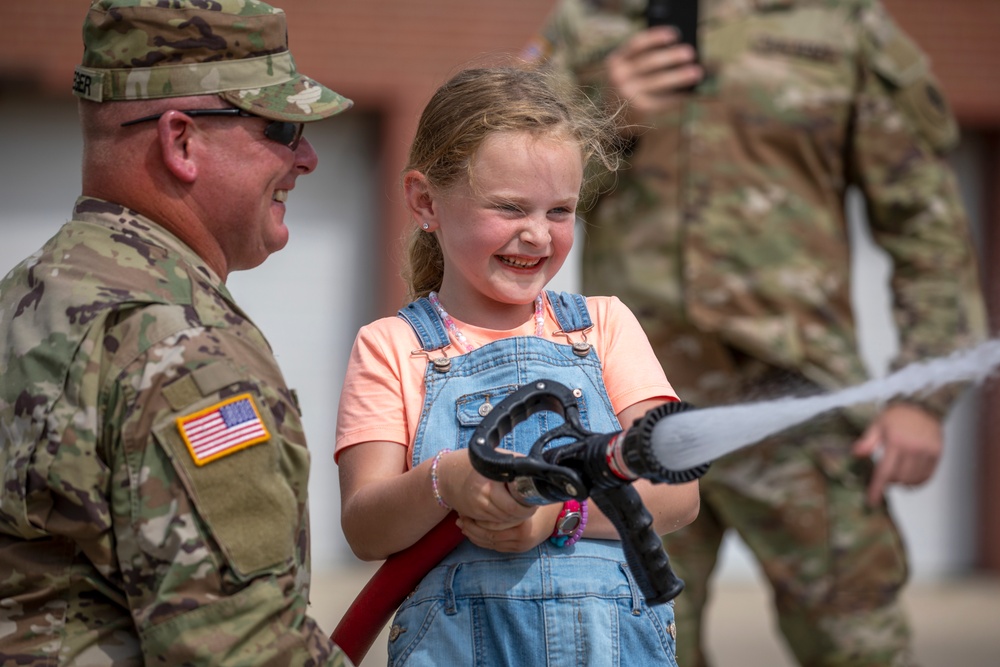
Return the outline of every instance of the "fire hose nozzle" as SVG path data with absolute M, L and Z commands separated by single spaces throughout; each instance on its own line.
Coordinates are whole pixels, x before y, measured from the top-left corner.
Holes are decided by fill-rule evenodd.
M 613 467 L 617 463 L 623 467 L 623 476 L 630 473 L 632 479 L 640 477 L 654 481 L 675 484 L 690 482 L 704 476 L 711 464 L 706 463 L 687 469 L 675 470 L 665 467 L 655 454 L 655 449 L 652 445 L 654 429 L 660 421 L 672 415 L 696 408 L 682 401 L 673 401 L 659 406 L 649 411 L 633 423 L 632 427 L 625 431 L 621 437 L 611 443 L 613 451 L 609 451 L 608 462 Z
M 688 404 L 673 402 L 650 411 L 625 432 L 593 433 L 582 426 L 576 398 L 570 390 L 555 381 L 541 380 L 520 388 L 495 406 L 474 432 L 469 444 L 470 461 L 475 469 L 487 478 L 506 483 L 513 496 L 522 504 L 536 505 L 590 497 L 615 527 L 620 536 L 627 562 L 647 601 L 652 604 L 670 601 L 683 590 L 683 583 L 672 571 L 660 538 L 653 529 L 653 520 L 631 482 L 641 477 L 657 482 L 682 483 L 697 479 L 708 469 L 707 464 L 687 470 L 675 471 L 666 469 L 654 456 L 650 437 L 654 426 L 668 415 L 690 408 Z M 563 423 L 543 434 L 523 457 L 498 450 L 500 441 L 520 423 L 540 411 L 550 411 L 563 416 Z M 558 439 L 570 441 L 553 447 L 545 447 Z

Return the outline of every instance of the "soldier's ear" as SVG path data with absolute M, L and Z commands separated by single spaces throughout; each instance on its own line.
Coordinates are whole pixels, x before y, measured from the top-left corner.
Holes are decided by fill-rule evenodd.
M 166 168 L 179 180 L 185 183 L 192 183 L 197 176 L 197 163 L 194 158 L 193 142 L 197 140 L 197 133 L 196 128 L 191 118 L 176 110 L 166 111 L 157 122 L 157 130 L 161 153 Z

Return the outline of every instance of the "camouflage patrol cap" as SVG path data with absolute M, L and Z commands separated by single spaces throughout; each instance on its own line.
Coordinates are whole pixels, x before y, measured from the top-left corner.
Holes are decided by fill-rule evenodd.
M 81 98 L 97 102 L 148 99 L 217 94 L 232 105 L 265 118 L 296 122 L 316 121 L 348 109 L 353 102 L 297 71 L 287 44 L 287 26 L 283 10 L 255 0 L 94 0 L 83 23 L 84 54 L 82 64 L 76 68 L 73 91 Z

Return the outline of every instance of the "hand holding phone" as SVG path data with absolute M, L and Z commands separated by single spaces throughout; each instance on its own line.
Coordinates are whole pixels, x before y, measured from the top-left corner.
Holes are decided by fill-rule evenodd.
M 652 118 L 673 108 L 695 88 L 705 75 L 697 61 L 696 38 L 697 0 L 650 0 L 646 12 L 647 20 L 653 25 L 671 25 L 687 42 L 664 31 L 642 30 L 634 33 L 608 55 L 605 61 L 609 86 L 620 99 L 628 102 L 626 116 L 629 123 L 648 123 Z M 685 7 L 683 15 L 675 9 Z

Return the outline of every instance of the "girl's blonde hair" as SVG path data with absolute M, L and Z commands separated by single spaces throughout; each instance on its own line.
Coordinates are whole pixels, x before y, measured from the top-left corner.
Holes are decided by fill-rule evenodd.
M 525 131 L 540 135 L 562 133 L 580 143 L 584 166 L 597 165 L 602 172 L 617 170 L 619 160 L 616 121 L 617 114 L 606 114 L 565 79 L 550 70 L 536 66 L 505 65 L 485 68 L 471 68 L 460 72 L 436 91 L 421 115 L 404 173 L 417 170 L 425 177 L 430 187 L 440 192 L 465 184 L 473 184 L 472 161 L 485 139 L 493 133 Z M 443 256 L 435 235 L 415 227 L 409 233 L 403 276 L 408 286 L 408 300 L 420 298 L 440 288 L 444 269 Z M 595 171 L 587 169 L 586 183 L 594 182 Z

